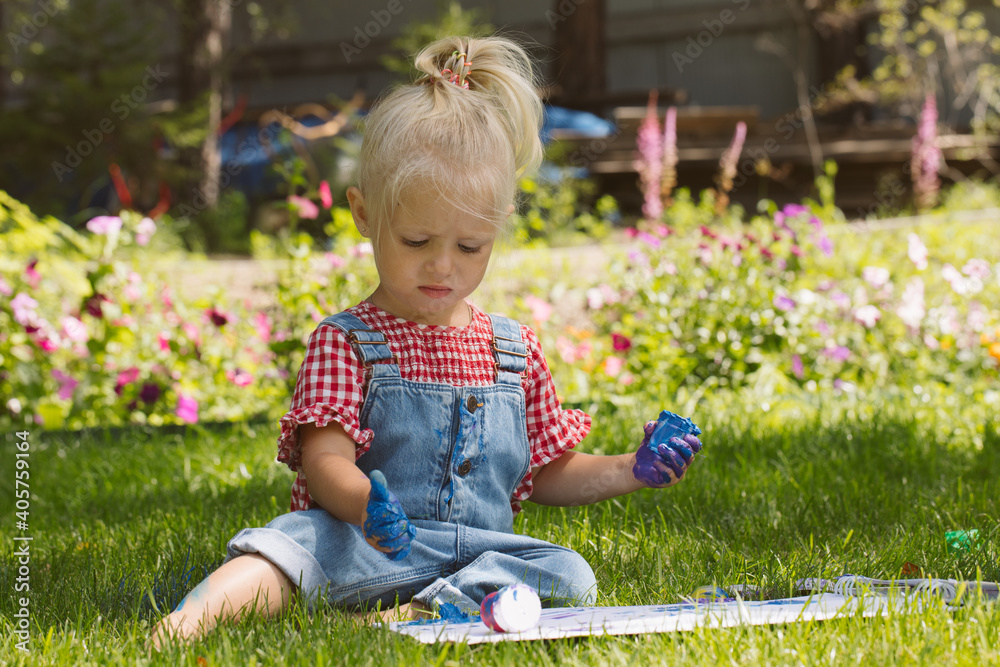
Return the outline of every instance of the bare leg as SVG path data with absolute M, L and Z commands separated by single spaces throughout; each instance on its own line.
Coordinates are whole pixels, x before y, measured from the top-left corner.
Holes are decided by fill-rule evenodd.
M 274 616 L 287 608 L 294 591 L 294 586 L 287 576 L 271 562 L 258 554 L 246 554 L 225 563 L 191 591 L 172 613 L 162 619 L 153 629 L 150 640 L 153 648 L 158 649 L 171 638 L 186 641 L 208 633 L 221 621 L 231 619 L 238 620 L 245 612 L 252 611 L 269 616 Z

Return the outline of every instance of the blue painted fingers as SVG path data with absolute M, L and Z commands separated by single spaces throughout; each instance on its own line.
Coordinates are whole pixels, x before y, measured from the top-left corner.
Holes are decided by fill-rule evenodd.
M 363 523 L 363 531 L 367 541 L 375 548 L 392 560 L 400 560 L 408 555 L 411 543 L 416 533 L 416 529 L 410 522 L 395 495 L 387 488 L 385 476 L 377 469 L 370 473 L 371 489 Z
M 702 445 L 697 436 L 702 431 L 689 420 L 664 410 L 657 421 L 649 421 L 644 427 L 645 436 L 636 454 L 636 462 L 633 467 L 633 475 L 639 481 L 648 487 L 665 487 L 679 481 L 693 461 L 695 454 L 701 451 Z

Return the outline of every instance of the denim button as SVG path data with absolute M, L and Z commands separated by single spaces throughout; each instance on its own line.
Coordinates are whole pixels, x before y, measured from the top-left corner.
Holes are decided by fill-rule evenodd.
M 463 461 L 459 467 L 458 470 L 459 475 L 463 477 L 469 473 L 472 467 L 471 461 L 467 459 L 467 460 Z
M 470 413 L 474 413 L 482 404 L 478 402 L 477 398 L 472 394 L 468 399 L 467 404 L 467 408 Z

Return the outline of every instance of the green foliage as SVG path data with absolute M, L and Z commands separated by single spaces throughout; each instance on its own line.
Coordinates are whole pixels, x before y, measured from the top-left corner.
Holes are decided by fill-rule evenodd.
M 512 216 L 512 227 L 515 240 L 532 245 L 570 245 L 603 241 L 608 237 L 614 224 L 620 217 L 616 201 L 610 195 L 596 196 L 595 184 L 591 181 L 574 177 L 570 169 L 553 167 L 555 174 L 548 178 L 522 178 L 519 184 L 521 196 L 519 209 Z
M 479 9 L 464 9 L 457 0 L 438 0 L 438 15 L 430 21 L 416 21 L 407 25 L 391 43 L 394 54 L 381 56 L 380 62 L 388 70 L 411 79 L 419 74 L 413 66 L 413 57 L 423 48 L 437 39 L 457 35 L 477 37 L 492 34 L 495 28 L 486 20 L 486 12 Z

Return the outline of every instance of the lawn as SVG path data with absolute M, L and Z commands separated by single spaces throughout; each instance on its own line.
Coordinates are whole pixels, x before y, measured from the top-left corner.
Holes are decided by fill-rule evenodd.
M 0 659 L 15 664 L 379 664 L 788 664 L 893 663 L 1000 664 L 1000 606 L 975 601 L 956 611 L 933 607 L 918 614 L 644 636 L 466 646 L 426 646 L 327 608 L 311 615 L 298 606 L 273 623 L 253 619 L 224 627 L 200 642 L 149 657 L 144 645 L 151 624 L 222 559 L 226 540 L 243 526 L 262 524 L 287 507 L 291 474 L 274 460 L 276 427 L 261 424 L 168 430 L 144 427 L 68 434 L 30 432 L 30 528 L 16 532 L 12 474 L 0 481 L 3 535 L 30 534 L 30 653 L 15 650 L 14 626 L 17 541 L 3 540 Z M 884 395 L 860 402 L 848 394 L 809 404 L 801 399 L 763 406 L 734 395 L 704 399 L 692 416 L 703 426 L 706 449 L 681 486 L 663 491 L 650 490 L 588 507 L 555 510 L 529 504 L 514 529 L 576 548 L 597 572 L 601 605 L 673 603 L 701 584 L 751 583 L 764 589 L 770 597 L 786 597 L 799 577 L 850 574 L 896 578 L 907 561 L 933 576 L 1000 581 L 997 546 L 1000 541 L 1000 441 L 993 407 L 959 396 Z M 643 417 L 654 416 L 661 405 L 598 413 L 594 432 L 580 449 L 613 453 L 633 447 Z M 954 529 L 978 529 L 981 548 L 949 554 L 943 534 Z M 15 461 L 17 435 L 8 432 L 0 447 L 4 461 Z

